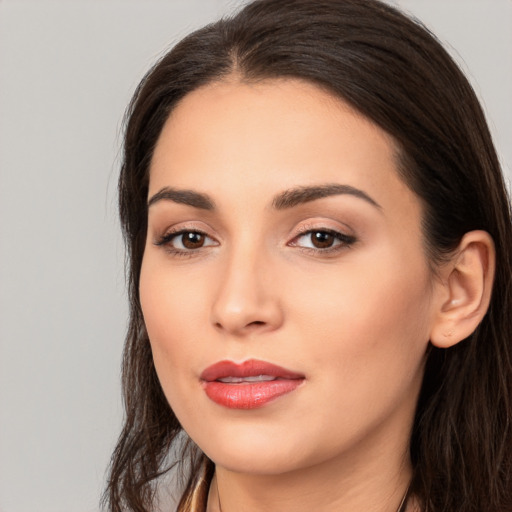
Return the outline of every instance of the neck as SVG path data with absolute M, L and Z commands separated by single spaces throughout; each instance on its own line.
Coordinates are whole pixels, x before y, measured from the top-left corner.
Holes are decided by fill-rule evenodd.
M 410 481 L 412 471 L 407 452 L 395 452 L 391 454 L 384 450 L 379 454 L 375 455 L 370 461 L 363 464 L 355 457 L 345 456 L 342 460 L 334 459 L 315 466 L 279 475 L 259 475 L 235 472 L 217 465 L 208 500 L 208 512 L 229 512 L 242 510 L 246 512 L 309 512 L 314 509 L 324 512 L 357 512 L 363 510 L 370 512 L 397 512 Z

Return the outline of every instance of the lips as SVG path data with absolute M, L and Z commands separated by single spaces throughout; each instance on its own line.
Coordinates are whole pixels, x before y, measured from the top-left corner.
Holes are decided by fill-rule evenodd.
M 304 382 L 305 376 L 267 362 L 256 360 L 249 360 L 239 364 L 229 361 L 221 361 L 205 369 L 200 376 L 206 395 L 213 401 L 222 406 L 233 409 L 253 409 L 262 407 L 269 402 L 293 391 Z

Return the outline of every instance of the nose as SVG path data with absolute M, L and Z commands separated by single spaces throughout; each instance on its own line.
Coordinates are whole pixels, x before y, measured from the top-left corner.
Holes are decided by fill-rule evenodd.
M 213 302 L 211 321 L 215 328 L 228 334 L 240 337 L 256 332 L 260 333 L 272 331 L 279 328 L 283 321 L 283 312 L 278 288 L 279 284 L 275 278 L 271 263 L 264 255 L 249 254 L 248 251 L 240 251 L 227 258 L 223 268 L 217 278 L 218 286 L 216 295 Z

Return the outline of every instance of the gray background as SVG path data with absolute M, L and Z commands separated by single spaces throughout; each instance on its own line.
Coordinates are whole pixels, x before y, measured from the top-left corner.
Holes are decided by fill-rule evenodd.
M 108 460 L 119 430 L 122 414 L 119 383 L 120 358 L 127 316 L 123 269 L 123 252 L 116 215 L 116 182 L 122 113 L 137 83 L 161 52 L 191 30 L 234 8 L 240 2 L 225 0 L 121 1 L 107 0 L 29 1 L 21 0 L 0 0 L 0 512 L 96 512 Z M 428 24 L 447 46 L 465 70 L 482 99 L 508 179 L 512 178 L 512 0 L 403 0 L 398 3 Z

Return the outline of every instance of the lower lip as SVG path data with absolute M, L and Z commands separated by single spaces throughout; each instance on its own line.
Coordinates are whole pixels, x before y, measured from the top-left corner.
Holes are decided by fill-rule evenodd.
M 214 402 L 222 406 L 232 409 L 254 409 L 262 407 L 266 404 L 278 398 L 295 390 L 302 383 L 304 379 L 278 379 L 278 380 L 248 383 L 225 383 L 217 381 L 206 381 L 202 383 L 207 396 Z

